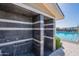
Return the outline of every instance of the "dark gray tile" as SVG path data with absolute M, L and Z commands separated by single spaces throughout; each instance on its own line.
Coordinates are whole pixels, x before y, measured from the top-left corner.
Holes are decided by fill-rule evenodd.
M 47 56 L 53 52 L 53 39 L 51 39 L 45 38 L 44 41 L 44 55 Z
M 39 15 L 34 16 L 32 18 L 32 22 L 35 22 L 40 20 L 40 19 Z
M 36 34 L 32 37 L 35 39 L 40 41 L 40 35 Z
M 33 28 L 40 28 L 40 23 L 36 23 L 38 24 L 33 24 Z
M 30 54 L 30 52 L 32 48 L 32 42 L 28 41 L 30 42 L 24 42 L 20 44 L 20 43 L 15 45 L 15 54 L 16 56 L 20 56 L 27 55 L 29 52 Z
M 46 49 L 53 50 L 53 39 L 44 38 L 44 48 Z
M 1 51 L 3 56 L 24 56 L 27 55 L 25 56 L 29 55 L 33 55 L 31 54 L 32 52 L 31 53 L 32 45 L 32 39 L 31 41 L 27 41 L 19 43 L 8 45 L 1 47 L 0 48 Z
M 0 49 L 2 53 L 3 56 L 13 56 L 14 54 L 14 45 L 9 45 L 1 47 L 0 48 Z
M 5 31 L 0 31 L 0 39 L 3 39 L 5 36 Z
M 30 41 L 26 41 L 14 44 L 17 46 L 24 44 L 27 44 L 32 45 L 33 41 L 34 40 L 28 40 Z
M 12 31 L 6 31 L 5 36 L 5 38 L 3 38 L 9 42 L 10 41 L 20 40 L 27 39 L 32 37 L 32 31 L 24 31 L 20 30 L 14 31 L 16 30 Z
M 32 25 L 30 24 L 26 24 L 14 23 L 2 22 L 0 22 L 0 27 L 9 27 L 13 28 L 11 27 L 18 28 L 32 28 Z
M 33 30 L 33 34 L 37 34 L 40 35 L 40 30 Z
M 8 31 L 7 30 L 5 31 L 3 30 L 2 32 L 0 29 L 0 43 L 11 42 L 12 41 L 21 40 L 25 39 L 32 38 L 32 31 L 28 30 L 30 31 L 17 30 L 15 30 L 13 31 L 14 30 Z
M 53 37 L 54 33 L 53 35 L 53 30 L 45 30 L 44 33 L 45 36 Z
M 32 22 L 32 18 L 30 17 L 25 16 L 21 14 L 17 14 L 9 12 L 1 11 L 0 9 L 0 15 L 1 13 L 0 18 L 5 19 L 12 20 L 23 21 L 28 22 Z
M 45 28 L 52 28 L 53 31 L 53 25 L 47 25 L 49 26 L 45 26 Z
M 44 20 L 44 23 L 47 24 L 53 23 L 53 19 L 47 19 L 49 20 Z
M 34 45 L 36 44 L 31 45 L 33 46 L 32 49 L 33 53 L 37 56 L 40 56 L 40 44 Z
M 33 30 L 32 34 L 33 38 L 37 39 L 35 40 L 40 40 L 40 30 Z
M 39 46 L 40 45 L 40 41 L 39 43 L 33 40 L 33 45 Z

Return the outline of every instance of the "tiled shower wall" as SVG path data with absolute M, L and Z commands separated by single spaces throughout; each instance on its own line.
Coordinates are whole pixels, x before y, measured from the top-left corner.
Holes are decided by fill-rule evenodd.
M 33 28 L 35 28 L 35 30 L 33 30 L 33 37 L 34 39 L 37 40 L 37 41 L 33 41 L 33 53 L 35 53 L 35 55 L 38 55 L 38 56 L 40 55 L 40 48 L 41 48 L 40 41 L 42 41 L 40 40 L 41 37 L 40 36 L 42 34 L 40 33 L 40 18 L 39 15 L 33 18 L 33 22 L 37 22 L 38 20 L 39 22 L 36 24 L 33 25 Z M 37 27 L 37 30 L 36 30 Z M 38 42 L 37 42 L 38 41 Z
M 41 55 L 41 48 L 43 48 L 43 53 L 42 54 L 46 56 L 47 55 L 51 54 L 51 52 L 53 52 L 53 41 L 55 40 L 53 38 L 54 37 L 54 20 L 53 19 L 42 19 L 42 17 L 40 17 L 40 15 L 36 16 L 35 18 L 33 18 L 33 22 L 36 22 L 39 21 L 39 23 L 33 25 L 33 28 L 39 28 L 37 30 L 33 30 L 33 38 L 38 41 L 37 42 L 36 41 L 33 41 L 33 51 L 35 53 L 35 55 Z M 43 33 L 43 35 L 41 36 L 41 33 Z M 44 38 L 41 38 L 41 37 L 44 37 Z M 41 42 L 43 40 L 44 42 Z M 41 30 L 41 28 L 43 29 Z M 40 31 L 43 31 L 43 32 Z M 43 39 L 41 40 L 41 39 Z M 44 22 L 44 23 L 43 22 Z M 44 25 L 44 26 L 43 26 Z M 41 26 L 42 26 L 42 27 Z M 42 47 L 43 46 L 43 47 Z
M 8 20 L 12 20 L 16 21 L 27 22 L 32 23 L 37 22 L 37 23 L 32 25 L 32 24 L 15 23 L 7 22 L 0 22 L 0 53 L 1 51 L 0 55 L 9 55 L 13 56 L 13 55 L 17 56 L 22 55 L 20 56 L 24 55 L 28 56 L 29 55 L 41 55 L 41 48 L 44 48 L 43 53 L 44 51 L 44 55 L 49 55 L 53 50 L 53 27 L 55 26 L 51 25 L 45 25 L 48 24 L 52 24 L 53 22 L 53 20 L 51 19 L 45 20 L 44 18 L 42 21 L 45 23 L 41 23 L 41 20 L 40 16 L 38 15 L 34 17 L 27 17 L 23 15 L 23 16 L 19 14 L 16 14 L 3 11 L 0 11 L 0 20 L 4 20 L 2 19 Z M 43 31 L 44 35 L 43 33 L 44 39 L 43 37 L 44 42 L 42 44 L 41 41 L 42 41 L 41 38 L 42 37 L 41 34 L 42 33 L 40 29 L 42 25 L 44 25 L 43 28 L 44 26 L 43 30 L 44 29 Z M 22 30 L 24 29 L 20 30 L 22 28 L 26 29 L 27 28 L 31 28 L 35 30 Z M 15 31 L 14 29 L 8 30 L 6 28 L 15 28 Z M 4 30 L 1 30 L 1 28 L 5 28 Z M 19 28 L 17 31 L 16 28 Z M 31 53 L 32 51 L 34 54 Z M 31 39 L 33 38 L 34 40 Z M 41 45 L 43 44 L 44 46 Z M 31 54 L 29 54 L 30 52 Z M 49 38 L 50 37 L 52 38 Z
M 21 29 L 19 28 L 32 28 L 32 25 L 30 24 L 24 24 L 16 23 L 4 22 L 0 22 L 0 53 L 1 51 L 0 55 L 12 55 L 10 56 L 15 55 L 29 55 L 29 52 L 31 52 L 32 46 L 31 48 L 32 44 L 32 40 L 29 40 L 31 37 L 32 39 L 32 30 L 13 30 L 15 29 L 11 30 L 13 29 L 9 30 L 6 30 L 6 28 L 17 28 Z M 21 15 L 10 13 L 4 11 L 0 11 L 0 20 L 4 20 L 2 19 L 9 20 L 21 21 L 26 22 L 32 22 L 32 19 Z M 1 30 L 1 28 L 5 28 L 4 30 Z M 28 41 L 27 40 L 28 38 Z
M 54 39 L 53 40 L 54 34 L 54 20 L 52 19 L 47 19 L 49 20 L 44 20 L 45 27 L 43 28 L 45 28 L 44 35 L 45 36 L 44 39 L 44 55 L 48 55 L 52 53 L 51 52 L 53 51 L 53 45 L 54 47 L 53 43 Z

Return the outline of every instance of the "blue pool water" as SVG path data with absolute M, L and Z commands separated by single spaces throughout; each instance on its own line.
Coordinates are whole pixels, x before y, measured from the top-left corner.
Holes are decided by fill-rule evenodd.
M 56 32 L 56 36 L 57 36 L 63 40 L 65 40 L 75 42 L 79 41 L 79 33 L 77 32 Z

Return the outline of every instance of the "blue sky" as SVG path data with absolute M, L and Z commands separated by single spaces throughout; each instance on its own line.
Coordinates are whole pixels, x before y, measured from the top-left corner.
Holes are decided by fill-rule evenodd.
M 59 4 L 60 7 L 65 17 L 64 18 L 64 19 L 56 21 L 56 27 L 61 27 L 59 28 L 68 27 L 74 27 L 78 25 L 79 25 L 79 2 L 78 4 L 76 3 L 65 3 L 63 4 Z

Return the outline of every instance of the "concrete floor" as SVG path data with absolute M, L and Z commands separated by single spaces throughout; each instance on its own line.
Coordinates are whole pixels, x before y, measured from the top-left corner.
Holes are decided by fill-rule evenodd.
M 65 41 L 62 41 L 62 45 L 63 47 L 55 51 L 54 53 L 50 54 L 50 56 L 79 56 L 79 44 L 74 43 Z
M 62 41 L 62 42 L 64 49 L 63 48 L 65 55 L 66 56 L 79 56 L 79 44 L 69 42 L 65 41 Z

